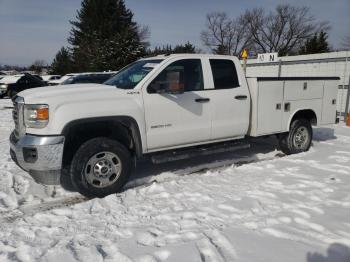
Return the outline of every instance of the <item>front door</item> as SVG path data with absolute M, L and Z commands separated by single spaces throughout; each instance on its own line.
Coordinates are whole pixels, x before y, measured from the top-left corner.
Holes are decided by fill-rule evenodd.
M 147 146 L 149 151 L 187 145 L 210 140 L 211 130 L 210 100 L 205 95 L 202 65 L 201 59 L 182 59 L 171 63 L 143 90 L 145 113 L 147 140 Z M 181 86 L 184 91 L 183 93 L 169 92 L 174 85 Z M 178 82 L 174 83 L 174 76 L 177 76 Z M 153 88 L 157 85 L 157 89 Z

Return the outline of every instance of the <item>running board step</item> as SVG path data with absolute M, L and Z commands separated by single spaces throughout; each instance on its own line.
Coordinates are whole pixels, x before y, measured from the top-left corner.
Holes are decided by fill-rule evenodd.
M 180 160 L 187 159 L 199 156 L 204 156 L 208 155 L 235 151 L 250 148 L 250 144 L 246 141 L 236 141 L 234 142 L 218 143 L 210 145 L 201 146 L 188 148 L 189 149 L 181 149 L 173 151 L 166 151 L 162 153 L 157 153 L 150 158 L 154 164 L 159 164 L 167 162 L 175 161 Z

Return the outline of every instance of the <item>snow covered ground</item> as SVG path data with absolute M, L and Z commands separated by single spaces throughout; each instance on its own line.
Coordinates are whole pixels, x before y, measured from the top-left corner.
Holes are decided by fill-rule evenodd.
M 87 200 L 75 193 L 67 192 L 58 187 L 45 187 L 34 183 L 31 178 L 12 163 L 9 154 L 8 136 L 13 127 L 9 100 L 0 100 L 0 261 L 146 261 L 255 261 L 273 261 L 341 262 L 350 261 L 350 128 L 342 125 L 326 128 L 315 129 L 315 140 L 310 152 L 292 156 L 284 156 L 274 148 L 275 141 L 271 139 L 258 139 L 249 150 L 165 164 L 156 166 L 146 161 L 140 163 L 135 175 L 125 188 L 124 192 L 101 199 Z

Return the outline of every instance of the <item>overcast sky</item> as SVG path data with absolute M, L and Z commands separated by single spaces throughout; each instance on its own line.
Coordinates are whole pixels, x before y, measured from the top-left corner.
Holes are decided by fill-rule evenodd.
M 150 43 L 154 46 L 159 45 L 184 43 L 188 41 L 201 48 L 200 33 L 205 27 L 205 15 L 212 11 L 225 11 L 233 17 L 238 15 L 248 8 L 261 7 L 272 10 L 278 3 L 287 3 L 298 6 L 309 6 L 313 15 L 320 20 L 328 20 L 332 27 L 329 38 L 333 47 L 337 48 L 345 35 L 350 34 L 350 0 L 230 0 L 126 0 L 126 5 L 134 12 L 136 21 L 141 24 L 150 26 L 151 32 Z M 61 46 L 67 45 L 67 38 L 71 27 L 68 21 L 75 18 L 76 11 L 80 6 L 80 0 L 0 0 L 0 64 L 23 65 L 30 65 L 35 59 L 43 59 L 50 63 Z

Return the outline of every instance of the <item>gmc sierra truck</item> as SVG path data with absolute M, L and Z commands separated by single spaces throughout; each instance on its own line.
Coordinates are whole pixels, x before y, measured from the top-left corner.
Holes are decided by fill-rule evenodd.
M 138 158 L 149 156 L 155 163 L 186 158 L 195 155 L 241 148 L 245 146 L 248 138 L 274 135 L 278 136 L 280 148 L 286 155 L 307 151 L 310 147 L 312 140 L 312 125 L 316 126 L 335 123 L 338 77 L 256 77 L 246 78 L 237 57 L 227 56 L 191 54 L 181 54 L 141 59 L 127 66 L 103 84 L 82 84 L 78 85 L 36 88 L 19 93 L 14 102 L 13 118 L 15 123 L 15 129 L 10 137 L 11 157 L 20 167 L 26 171 L 39 183 L 51 185 L 70 182 L 75 190 L 88 197 L 102 197 L 119 191 L 127 181 Z

